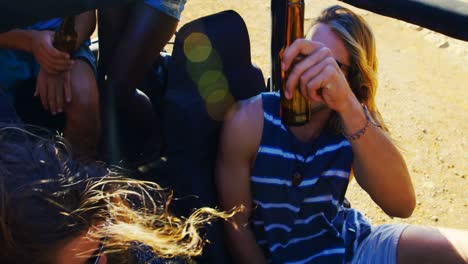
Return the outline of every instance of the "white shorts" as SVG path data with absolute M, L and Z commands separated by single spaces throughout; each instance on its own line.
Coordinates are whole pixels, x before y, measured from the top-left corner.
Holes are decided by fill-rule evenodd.
M 406 224 L 386 224 L 384 225 L 376 226 L 371 228 L 371 232 L 359 245 L 350 264 L 371 264 L 375 263 L 384 264 L 397 264 L 397 249 L 399 241 L 401 235 L 408 225 Z

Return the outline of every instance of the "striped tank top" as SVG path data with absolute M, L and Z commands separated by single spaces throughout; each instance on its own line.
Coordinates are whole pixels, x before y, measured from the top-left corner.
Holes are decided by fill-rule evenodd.
M 350 144 L 344 137 L 325 129 L 314 141 L 308 144 L 300 143 L 282 124 L 279 116 L 280 100 L 278 93 L 263 93 L 262 97 L 264 114 L 264 123 L 261 142 L 251 174 L 251 188 L 254 209 L 250 223 L 259 245 L 270 263 L 345 263 L 351 259 L 358 245 L 370 232 L 370 225 L 360 213 L 353 209 L 343 208 L 342 201 L 347 188 L 353 156 Z M 298 186 L 294 183 L 293 174 L 299 170 L 303 177 Z

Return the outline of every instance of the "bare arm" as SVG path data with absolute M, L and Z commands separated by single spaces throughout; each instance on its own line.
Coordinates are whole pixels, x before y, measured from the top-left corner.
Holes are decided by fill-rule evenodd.
M 241 204 L 245 206 L 246 210 L 236 215 L 234 220 L 238 227 L 236 230 L 230 223 L 225 225 L 228 241 L 235 263 L 265 263 L 266 261 L 261 250 L 257 244 L 253 233 L 249 225 L 249 220 L 252 210 L 252 200 L 250 190 L 250 173 L 251 163 L 260 142 L 261 132 L 261 127 L 258 121 L 259 113 L 262 120 L 261 104 L 258 107 L 258 102 L 252 103 L 253 98 L 236 105 L 228 116 L 222 131 L 220 149 L 216 172 L 216 180 L 220 201 L 221 209 L 228 210 Z
M 73 63 L 68 54 L 55 49 L 52 44 L 55 32 L 50 30 L 35 30 L 13 29 L 13 30 L 0 34 L 0 48 L 24 51 L 33 54 L 35 58 L 42 68 L 50 74 L 57 74 L 71 70 Z
M 361 186 L 372 198 L 388 215 L 398 217 L 409 217 L 414 209 L 415 205 L 415 196 L 413 187 L 409 173 L 403 157 L 385 133 L 379 128 L 373 125 L 369 125 L 363 136 L 356 140 L 350 140 L 353 150 L 354 156 L 353 167 L 357 181 Z M 347 133 L 354 133 L 365 126 L 366 122 L 366 118 L 362 106 L 356 101 L 340 113 L 346 129 Z
M 13 30 L 0 34 L 0 48 L 13 49 L 33 53 L 33 45 L 37 44 L 35 38 L 39 37 L 40 32 L 36 30 L 13 29 Z M 95 11 L 87 11 L 76 16 L 76 22 L 75 29 L 78 35 L 77 48 L 87 39 L 91 36 L 96 26 L 96 20 Z
M 80 14 L 76 16 L 75 30 L 76 30 L 78 36 L 76 49 L 77 49 L 91 36 L 94 31 L 96 27 L 96 15 L 94 10 L 90 11 L 88 11 Z
M 19 50 L 27 52 L 32 54 L 32 44 L 35 32 L 37 31 L 31 30 L 13 29 L 13 30 L 0 34 L 0 48 Z

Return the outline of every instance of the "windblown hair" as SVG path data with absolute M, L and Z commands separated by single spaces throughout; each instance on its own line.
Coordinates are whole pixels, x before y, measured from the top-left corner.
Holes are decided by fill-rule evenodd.
M 210 208 L 199 209 L 186 219 L 173 216 L 168 209 L 172 197 L 170 192 L 162 188 L 156 183 L 121 177 L 117 171 L 108 169 L 102 164 L 80 164 L 72 159 L 66 143 L 58 136 L 51 140 L 49 133 L 37 129 L 33 134 L 30 128 L 26 130 L 16 127 L 7 127 L 0 124 L 0 263 L 52 263 L 57 251 L 67 242 L 88 230 L 88 238 L 98 240 L 105 237 L 106 252 L 124 251 L 138 244 L 152 249 L 157 256 L 167 258 L 175 256 L 188 257 L 199 255 L 206 241 L 199 233 L 200 228 L 215 218 L 229 218 L 234 214 L 222 213 Z
M 317 19 L 313 22 L 312 26 L 319 23 L 327 25 L 344 43 L 346 48 L 350 55 L 350 70 L 347 76 L 348 82 L 352 90 L 359 101 L 367 106 L 370 113 L 375 122 L 381 126 L 386 132 L 388 130 L 376 106 L 375 99 L 378 82 L 378 62 L 376 54 L 376 48 L 374 36 L 369 26 L 363 18 L 350 10 L 340 6 L 336 5 L 325 9 Z M 334 112 L 329 124 L 334 131 L 341 133 L 342 129 L 342 125 L 338 115 Z M 311 39 L 310 30 L 307 38 Z

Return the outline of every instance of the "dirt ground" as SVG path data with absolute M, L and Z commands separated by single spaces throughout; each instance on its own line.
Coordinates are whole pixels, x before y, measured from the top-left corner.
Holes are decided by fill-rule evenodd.
M 370 24 L 376 36 L 380 69 L 377 102 L 384 117 L 390 128 L 392 137 L 397 143 L 406 160 L 417 195 L 417 208 L 410 219 L 392 219 L 384 214 L 354 180 L 351 184 L 347 196 L 353 207 L 359 209 L 375 224 L 400 222 L 468 229 L 468 148 L 468 101 L 468 43 L 449 38 L 425 29 L 358 9 L 352 8 L 364 17 Z M 253 63 L 261 68 L 265 77 L 270 76 L 270 0 L 188 0 L 180 25 L 199 17 L 228 9 L 236 10 L 245 20 L 250 34 Z M 306 0 L 306 23 L 314 17 L 325 7 L 335 4 L 347 5 L 331 0 Z

